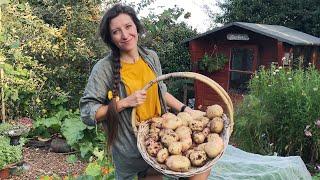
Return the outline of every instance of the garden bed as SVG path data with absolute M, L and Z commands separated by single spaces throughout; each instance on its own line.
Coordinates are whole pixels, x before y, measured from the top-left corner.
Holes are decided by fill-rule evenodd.
M 74 163 L 68 163 L 67 159 L 68 155 L 64 154 L 50 152 L 50 151 L 44 148 L 39 148 L 23 147 L 23 161 L 26 162 L 28 169 L 21 172 L 18 172 L 9 178 L 13 180 L 28 179 L 37 179 L 42 176 L 49 175 L 47 176 L 56 175 L 62 177 L 72 174 L 73 175 L 78 175 L 82 173 L 85 169 L 87 165 L 87 163 L 78 160 Z

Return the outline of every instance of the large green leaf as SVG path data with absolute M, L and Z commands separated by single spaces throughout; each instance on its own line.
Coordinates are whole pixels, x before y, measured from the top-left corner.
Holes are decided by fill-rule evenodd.
M 69 145 L 74 145 L 78 140 L 82 139 L 84 135 L 83 130 L 86 129 L 86 125 L 81 121 L 79 117 L 75 117 L 71 118 L 66 118 L 62 126 L 62 133 L 63 135 L 66 139 Z

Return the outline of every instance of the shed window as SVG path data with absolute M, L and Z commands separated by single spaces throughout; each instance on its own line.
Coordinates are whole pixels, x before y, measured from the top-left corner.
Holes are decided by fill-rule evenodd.
M 248 83 L 254 70 L 253 71 L 254 57 L 254 53 L 253 49 L 247 48 L 232 48 L 231 52 L 230 73 L 229 90 L 234 91 L 238 93 L 243 93 L 247 92 L 248 88 Z

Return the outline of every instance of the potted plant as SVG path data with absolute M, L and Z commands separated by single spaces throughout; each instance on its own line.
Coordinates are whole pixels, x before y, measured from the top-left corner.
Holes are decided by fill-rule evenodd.
M 198 67 L 199 71 L 204 72 L 212 73 L 223 69 L 225 65 L 228 61 L 228 58 L 223 54 L 216 54 L 208 55 L 206 52 L 203 57 L 198 62 Z
M 8 137 L 2 136 L 0 134 L 0 179 L 3 179 L 8 178 L 9 174 L 10 165 L 11 165 L 18 162 L 22 159 L 22 147 L 21 145 L 15 146 L 10 145 L 10 140 Z

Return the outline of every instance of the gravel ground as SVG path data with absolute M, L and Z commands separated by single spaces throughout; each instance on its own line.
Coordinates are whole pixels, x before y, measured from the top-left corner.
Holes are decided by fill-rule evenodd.
M 86 167 L 87 164 L 78 160 L 73 164 L 68 163 L 67 160 L 68 155 L 59 153 L 55 153 L 51 152 L 46 149 L 33 148 L 29 147 L 25 147 L 23 150 L 23 161 L 27 163 L 28 170 L 21 171 L 12 175 L 9 179 L 14 180 L 29 180 L 39 179 L 40 176 L 48 175 L 52 175 L 54 174 L 63 177 L 69 174 L 77 175 L 82 173 Z

